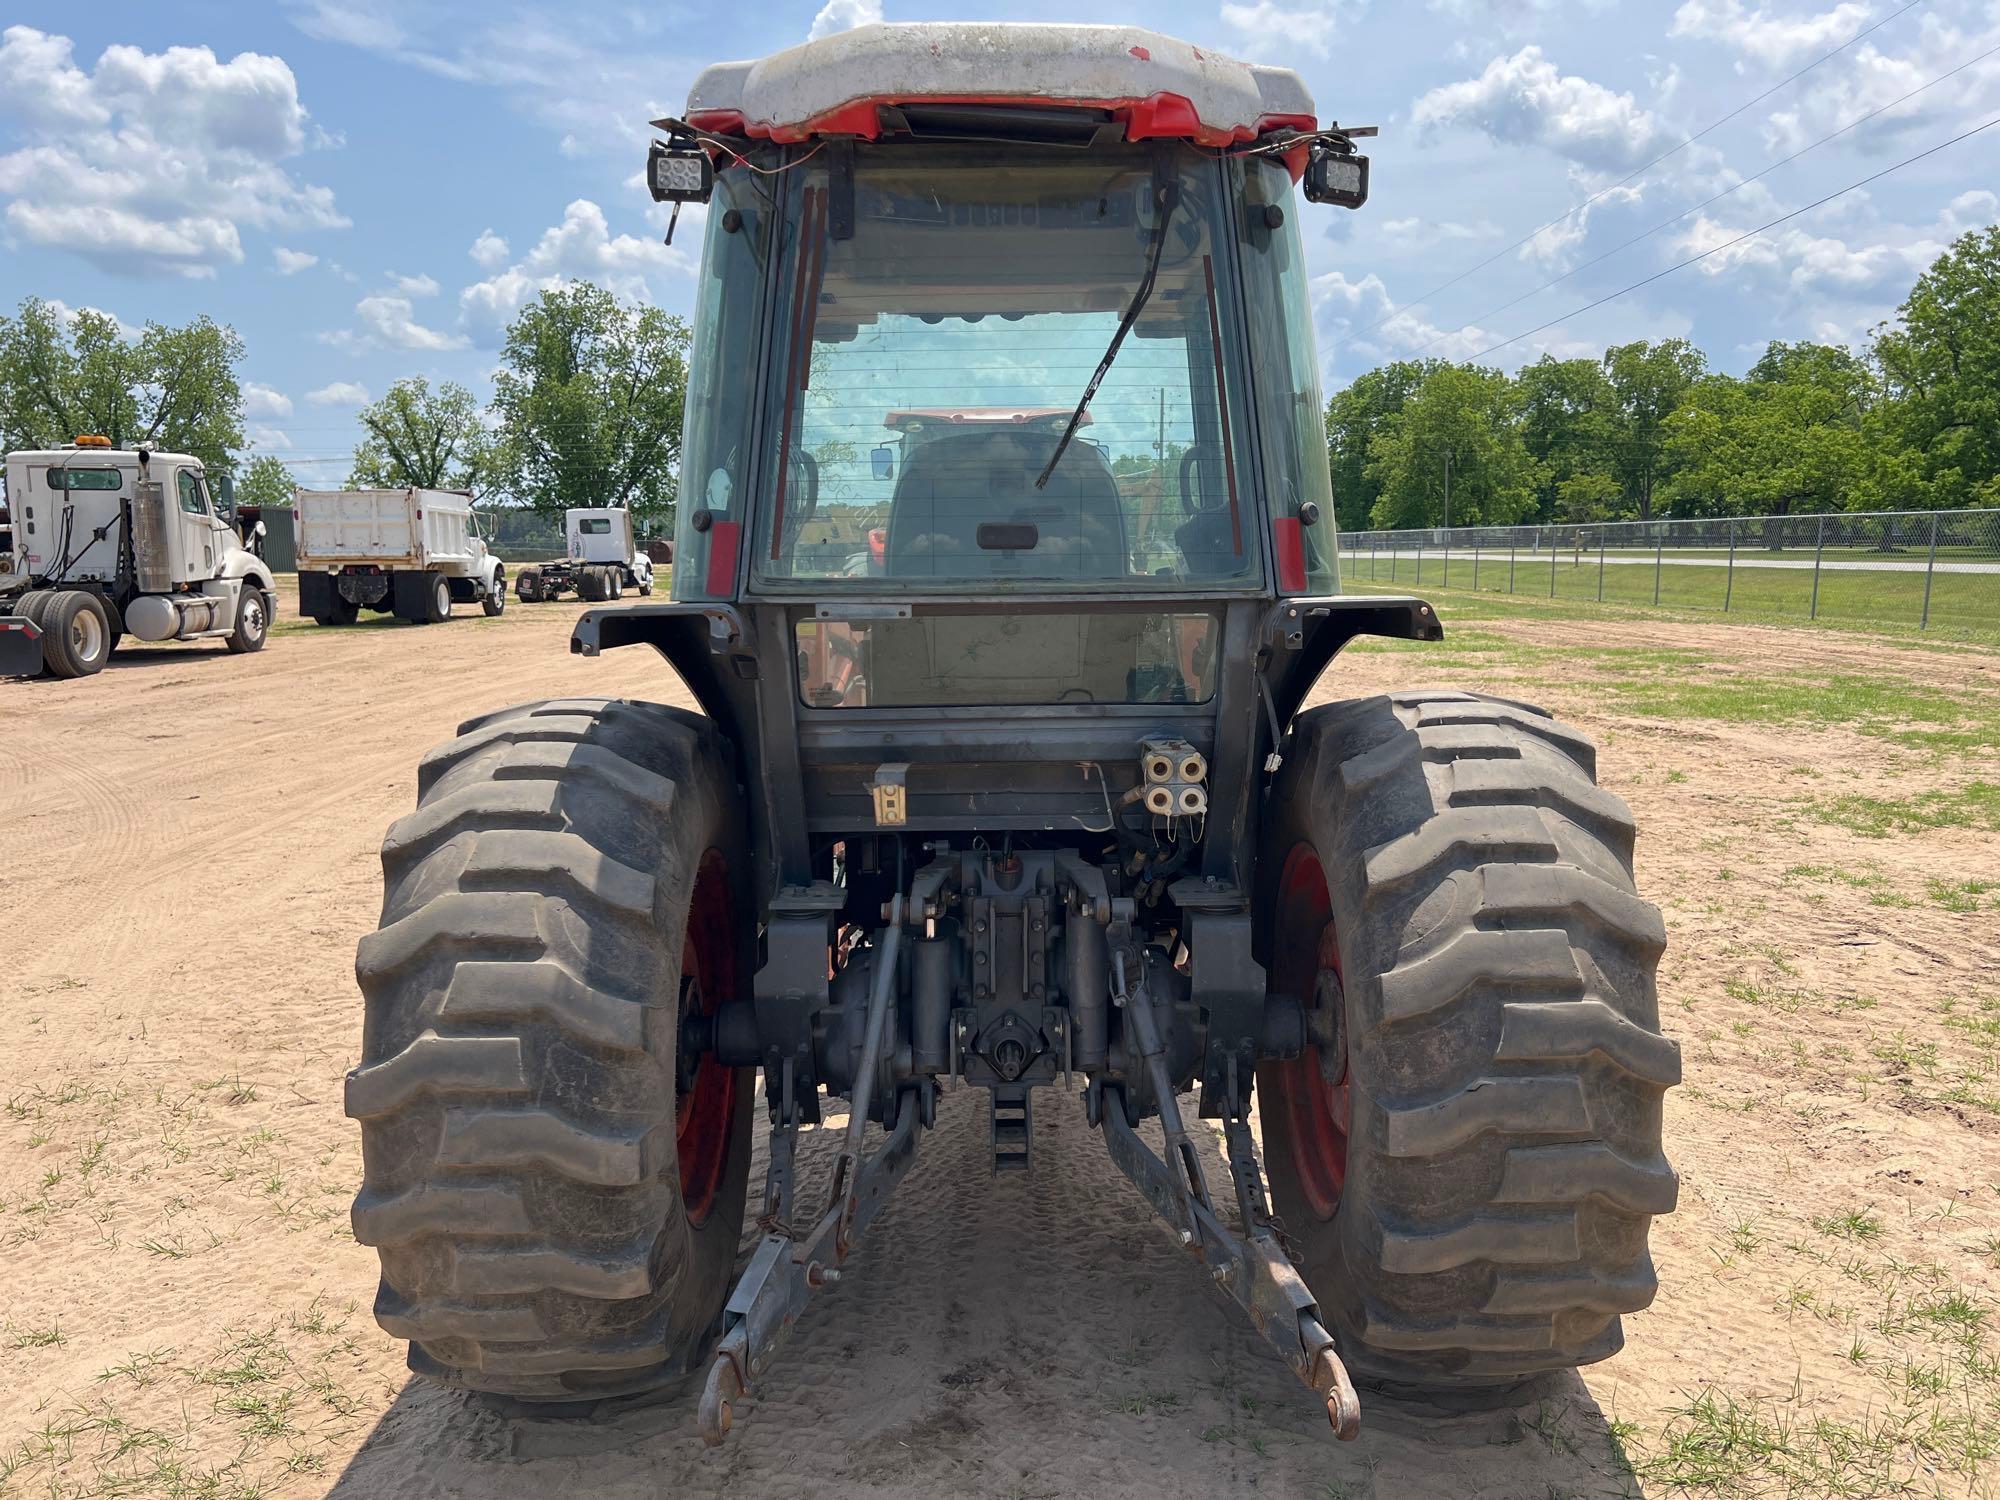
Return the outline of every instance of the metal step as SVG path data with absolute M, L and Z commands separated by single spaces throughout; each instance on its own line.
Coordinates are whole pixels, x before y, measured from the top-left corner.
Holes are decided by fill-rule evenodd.
M 1024 1085 L 996 1086 L 990 1090 L 992 1169 L 993 1174 L 1015 1171 L 1031 1172 L 1032 1130 L 1031 1089 Z

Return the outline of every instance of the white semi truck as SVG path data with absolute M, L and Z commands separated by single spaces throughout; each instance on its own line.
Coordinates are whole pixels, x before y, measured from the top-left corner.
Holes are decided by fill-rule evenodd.
M 228 515 L 216 507 L 202 461 L 190 455 L 113 447 L 104 437 L 84 436 L 68 448 L 9 452 L 0 500 L 0 675 L 79 677 L 100 672 L 123 635 L 154 642 L 220 639 L 231 653 L 255 652 L 264 646 L 276 603 L 274 579 L 264 560 L 247 548 Z
M 294 492 L 294 514 L 301 615 L 324 625 L 352 624 L 363 607 L 421 625 L 448 618 L 453 603 L 478 603 L 489 617 L 505 610 L 505 570 L 484 539 L 471 496 L 462 492 L 409 488 Z
M 620 598 L 625 588 L 632 588 L 643 596 L 653 593 L 653 566 L 650 557 L 636 546 L 629 510 L 623 507 L 572 508 L 565 512 L 566 559 L 524 567 L 517 576 L 516 593 L 525 602 L 556 599 L 572 588 L 585 601 L 602 601 Z

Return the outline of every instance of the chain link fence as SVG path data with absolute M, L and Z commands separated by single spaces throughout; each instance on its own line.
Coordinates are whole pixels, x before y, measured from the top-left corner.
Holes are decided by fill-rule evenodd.
M 1340 536 L 1340 567 L 1343 583 L 1476 591 L 1755 615 L 2000 632 L 2000 509 L 1932 512 L 1853 513 L 1360 532 Z

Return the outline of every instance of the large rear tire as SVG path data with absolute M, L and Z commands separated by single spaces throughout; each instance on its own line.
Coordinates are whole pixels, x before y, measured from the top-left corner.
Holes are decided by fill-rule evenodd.
M 1356 1376 L 1378 1384 L 1474 1393 L 1605 1358 L 1622 1346 L 1621 1314 L 1648 1306 L 1657 1288 L 1646 1240 L 1651 1217 L 1674 1207 L 1678 1183 L 1661 1150 L 1662 1094 L 1681 1077 L 1678 1047 L 1660 1035 L 1654 972 L 1666 939 L 1658 910 L 1636 897 L 1632 877 L 1633 823 L 1623 801 L 1595 786 L 1593 747 L 1534 707 L 1458 692 L 1411 692 L 1328 706 L 1300 716 L 1274 793 L 1259 882 L 1271 987 L 1312 1005 L 1313 1045 L 1300 1060 L 1259 1068 L 1260 1110 L 1275 1210 Z
M 726 748 L 706 720 L 653 704 L 585 699 L 526 705 L 472 721 L 420 765 L 418 810 L 392 827 L 383 847 L 386 892 L 380 930 L 361 942 L 356 969 L 367 1001 L 362 1063 L 347 1079 L 347 1113 L 361 1121 L 365 1179 L 352 1213 L 355 1238 L 381 1252 L 377 1321 L 410 1344 L 411 1368 L 446 1385 L 541 1401 L 586 1401 L 650 1388 L 699 1367 L 730 1282 L 748 1185 L 753 1069 L 729 1070 L 708 1057 L 677 1072 L 681 1010 L 712 1010 L 744 993 L 752 968 L 742 815 Z
M 43 631 L 44 658 L 48 674 L 61 678 L 76 678 L 101 673 L 110 656 L 110 629 L 108 613 L 97 595 L 83 589 L 65 589 L 52 593 L 41 607 L 39 623 Z

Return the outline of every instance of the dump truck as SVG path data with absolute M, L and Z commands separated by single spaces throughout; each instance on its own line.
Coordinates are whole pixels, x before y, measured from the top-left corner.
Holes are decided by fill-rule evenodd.
M 525 602 L 555 600 L 571 590 L 586 601 L 616 600 L 627 587 L 650 597 L 655 582 L 651 555 L 635 543 L 629 508 L 615 506 L 572 508 L 565 511 L 566 557 L 561 560 L 523 566 L 516 575 L 516 596 Z
M 1612 1353 L 1656 1289 L 1647 1229 L 1677 1198 L 1660 1125 L 1680 1053 L 1659 1027 L 1660 913 L 1634 889 L 1632 815 L 1598 780 L 1592 743 L 1532 704 L 1437 686 L 1341 698 L 1339 652 L 1358 638 L 1439 641 L 1443 625 L 1421 598 L 1341 592 L 1304 239 L 1316 205 L 1354 211 L 1369 195 L 1368 132 L 1323 119 L 1299 77 L 1129 26 L 875 24 L 698 75 L 683 116 L 657 120 L 644 180 L 661 202 L 707 204 L 670 600 L 583 613 L 571 650 L 656 649 L 703 710 L 572 695 L 480 715 L 420 764 L 417 807 L 387 833 L 381 926 L 358 947 L 365 1041 L 345 1094 L 365 1151 L 352 1228 L 382 1262 L 376 1315 L 430 1380 L 523 1402 L 587 1404 L 689 1379 L 703 1436 L 722 1442 L 742 1397 L 784 1377 L 782 1347 L 894 1197 L 949 1089 L 981 1091 L 993 1174 L 1036 1171 L 1038 1100 L 1061 1088 L 1136 1191 L 1101 1195 L 1103 1217 L 1153 1216 L 1352 1437 L 1364 1386 L 1444 1405 L 1491 1399 Z M 941 424 L 866 499 L 886 509 L 879 567 L 800 545 L 804 521 L 860 499 L 844 468 L 900 435 L 884 418 L 940 403 L 1037 417 Z M 800 1182 L 799 1131 L 829 1121 L 845 1101 L 829 1180 Z M 1180 512 L 1141 553 L 1142 506 Z M 769 1163 L 751 1199 L 751 1132 L 763 1128 Z M 737 1273 L 747 1204 L 757 1239 Z
M 85 435 L 66 448 L 7 453 L 0 499 L 0 676 L 82 677 L 101 671 L 125 634 L 149 642 L 222 640 L 231 654 L 262 650 L 276 605 L 275 582 L 266 564 L 239 537 L 227 507 L 216 503 L 203 461 L 188 454 L 116 448 L 102 435 Z M 262 534 L 253 524 L 250 542 Z
M 487 616 L 501 615 L 506 605 L 505 567 L 490 551 L 470 493 L 410 487 L 337 491 L 295 490 L 293 506 L 301 616 L 326 626 L 353 624 L 362 609 L 389 614 L 412 624 L 435 623 L 449 617 L 453 603 L 478 603 Z

